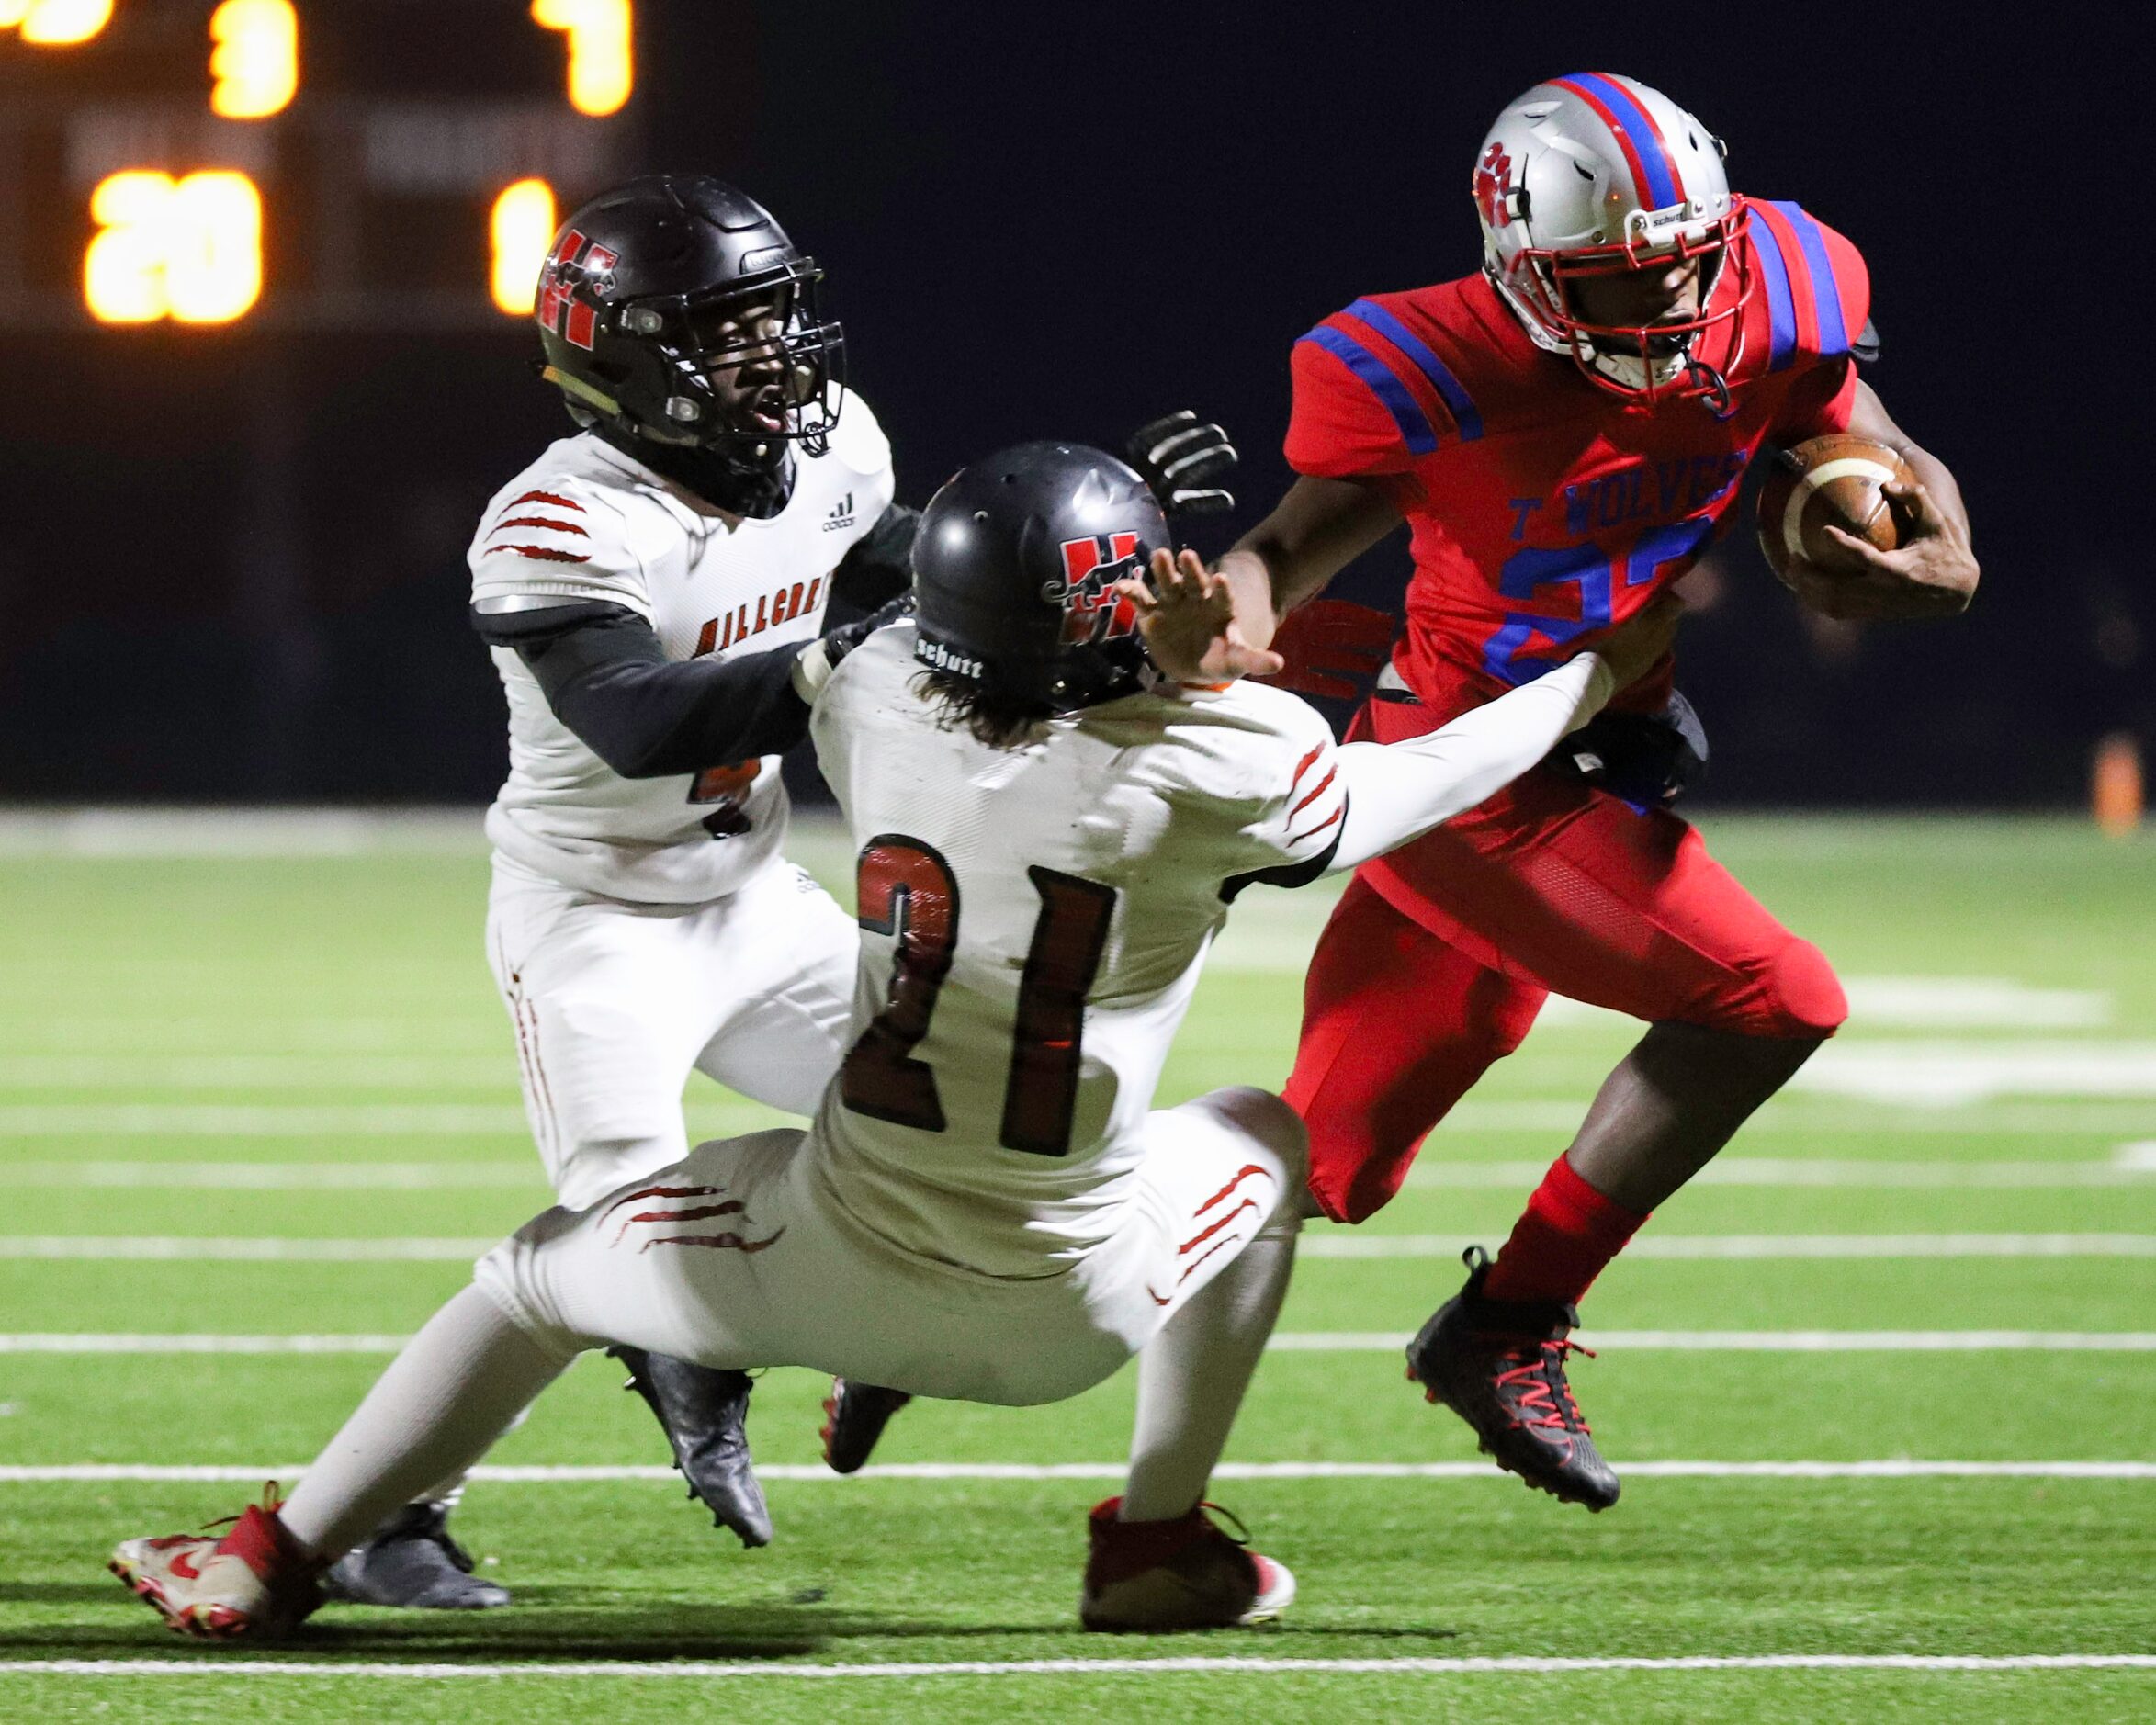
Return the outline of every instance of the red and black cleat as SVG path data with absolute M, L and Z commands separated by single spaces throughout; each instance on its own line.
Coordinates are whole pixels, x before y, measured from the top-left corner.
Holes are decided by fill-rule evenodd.
M 1426 1399 L 1448 1405 L 1475 1429 L 1482 1449 L 1531 1487 L 1597 1512 L 1617 1502 L 1621 1485 L 1613 1469 L 1599 1455 L 1567 1381 L 1564 1363 L 1568 1353 L 1594 1354 L 1568 1339 L 1578 1320 L 1575 1307 L 1557 1302 L 1506 1302 L 1484 1297 L 1481 1291 L 1491 1266 L 1486 1253 L 1475 1246 L 1462 1256 L 1471 1271 L 1464 1288 L 1428 1320 L 1406 1349 L 1407 1377 L 1425 1386 Z
M 852 1474 L 866 1463 L 889 1420 L 913 1398 L 907 1392 L 834 1377 L 830 1396 L 822 1404 L 825 1420 L 820 1431 L 824 1458 L 830 1469 L 841 1474 Z

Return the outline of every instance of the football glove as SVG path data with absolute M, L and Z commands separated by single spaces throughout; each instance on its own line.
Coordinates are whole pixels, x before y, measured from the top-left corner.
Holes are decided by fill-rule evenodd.
M 914 595 L 910 590 L 893 598 L 874 613 L 834 628 L 801 648 L 791 674 L 794 690 L 804 701 L 813 705 L 836 666 L 876 631 L 914 614 Z
M 1232 493 L 1217 483 L 1231 472 L 1240 457 L 1225 432 L 1218 423 L 1200 423 L 1192 411 L 1182 410 L 1148 423 L 1131 436 L 1125 446 L 1128 457 L 1167 513 L 1212 514 L 1228 513 L 1236 502 Z
M 1568 763 L 1588 783 L 1620 798 L 1638 810 L 1669 806 L 1705 775 L 1709 753 L 1708 738 L 1694 709 L 1682 694 L 1673 690 L 1666 708 L 1657 714 L 1602 713 L 1560 744 L 1555 759 Z

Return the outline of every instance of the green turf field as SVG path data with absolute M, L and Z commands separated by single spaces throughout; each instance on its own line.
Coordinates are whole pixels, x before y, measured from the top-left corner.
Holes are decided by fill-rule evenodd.
M 1618 1508 L 1594 1518 L 1477 1465 L 1467 1429 L 1403 1383 L 1396 1341 L 1457 1285 L 1459 1245 L 1497 1239 L 1629 1032 L 1605 1015 L 1558 1009 L 1434 1138 L 1403 1197 L 1363 1230 L 1315 1229 L 1230 1461 L 1299 1466 L 1221 1480 L 1214 1491 L 1300 1578 L 1302 1597 L 1277 1630 L 1137 1642 L 1074 1632 L 1085 1507 L 1107 1493 L 1128 1431 L 1129 1373 L 1074 1404 L 1030 1411 L 920 1405 L 892 1428 L 875 1476 L 840 1483 L 814 1467 L 818 1380 L 773 1371 L 751 1416 L 779 1537 L 755 1554 L 721 1543 L 670 1483 L 615 1472 L 663 1460 L 659 1434 L 604 1360 L 575 1368 L 492 1459 L 507 1469 L 595 1468 L 600 1477 L 481 1480 L 459 1528 L 517 1605 L 465 1618 L 330 1608 L 291 1650 L 234 1654 L 172 1638 L 101 1569 L 117 1539 L 190 1528 L 248 1500 L 251 1477 L 303 1463 L 480 1248 L 547 1201 L 517 1101 L 511 1036 L 480 953 L 485 863 L 476 841 L 363 842 L 348 855 L 76 855 L 0 822 L 0 1719 L 829 1719 L 1493 1718 L 1532 1708 L 1593 1720 L 2150 1719 L 2156 1705 L 2156 844 L 2105 844 L 2075 822 L 1758 820 L 1706 819 L 1716 850 L 1853 981 L 1852 1030 L 1648 1231 L 1594 1291 L 1575 1385 L 1628 1484 Z M 1246 898 L 1169 1064 L 1164 1099 L 1285 1074 L 1304 957 L 1328 900 L 1322 891 Z M 717 1134 L 767 1119 L 696 1079 L 691 1125 Z M 842 875 L 841 847 L 810 833 L 803 853 Z

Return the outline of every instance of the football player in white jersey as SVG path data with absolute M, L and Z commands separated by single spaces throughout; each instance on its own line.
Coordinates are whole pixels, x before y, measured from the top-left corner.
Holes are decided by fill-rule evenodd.
M 643 178 L 593 199 L 569 218 L 541 273 L 536 309 L 547 369 L 581 430 L 555 443 L 492 498 L 471 545 L 472 617 L 499 670 L 509 706 L 510 773 L 485 823 L 495 851 L 486 948 L 514 1030 L 529 1122 L 559 1201 L 573 1210 L 686 1154 L 681 1093 L 692 1067 L 759 1101 L 807 1115 L 841 1057 L 859 943 L 852 920 L 781 854 L 788 814 L 776 753 L 807 736 L 804 661 L 821 669 L 866 628 L 819 637 L 834 588 L 861 613 L 904 591 L 915 512 L 894 505 L 889 447 L 866 403 L 844 390 L 841 331 L 818 313 L 817 268 L 757 202 L 708 177 Z M 744 1438 L 747 1375 L 623 1349 L 633 1384 L 652 1404 L 693 1491 L 748 1545 L 766 1542 L 771 1525 Z M 476 1576 L 446 1527 L 459 1480 L 440 1481 L 332 1572 L 334 1595 L 374 1604 L 468 1608 L 506 1603 L 506 1591 Z
M 1416 838 L 1523 772 L 1667 648 L 1674 601 L 1541 679 L 1409 743 L 1335 747 L 1326 722 L 1290 693 L 1244 682 L 1187 682 L 1272 667 L 1234 637 L 1227 588 L 1188 554 L 1172 560 L 1160 509 L 1135 471 L 1094 450 L 1045 443 L 1006 451 L 954 477 L 925 511 L 913 553 L 918 617 L 878 631 L 828 676 L 812 720 L 819 758 L 858 842 L 862 952 L 848 1053 L 810 1127 L 716 1142 L 581 1210 L 549 1210 L 496 1249 L 393 1364 L 284 1505 L 249 1508 L 226 1537 L 129 1540 L 111 1566 L 175 1629 L 209 1638 L 275 1638 L 313 1608 L 319 1567 L 426 1480 L 468 1464 L 580 1350 L 615 1342 L 721 1368 L 797 1362 L 916 1393 L 1019 1405 L 1075 1396 L 1140 1352 L 1137 1425 L 1126 1492 L 1093 1509 L 1079 1614 L 1090 1629 L 1163 1629 L 1250 1623 L 1279 1615 L 1293 1595 L 1293 1578 L 1217 1528 L 1200 1502 L 1286 1290 L 1304 1176 L 1302 1124 L 1277 1096 L 1233 1088 L 1157 1112 L 1153 1092 L 1210 943 L 1237 894 L 1253 884 L 1298 885 Z

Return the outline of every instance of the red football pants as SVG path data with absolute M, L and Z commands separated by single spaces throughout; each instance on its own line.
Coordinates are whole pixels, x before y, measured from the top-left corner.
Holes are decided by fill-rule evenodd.
M 1674 1020 L 1745 1035 L 1798 1039 L 1829 1036 L 1847 1016 L 1842 988 L 1822 953 L 1787 930 L 1722 868 L 1689 824 L 1663 809 L 1642 814 L 1565 772 L 1543 766 L 1476 809 L 1358 871 L 1321 937 L 1306 980 L 1304 1018 L 1294 1070 L 1283 1095 L 1310 1128 L 1312 1194 L 1335 1221 L 1360 1222 L 1397 1192 L 1425 1136 L 1494 1062 L 1517 1048 L 1550 991 L 1653 1021 Z M 1436 728 L 1428 708 L 1375 701 L 1357 719 L 1355 737 L 1390 742 Z

